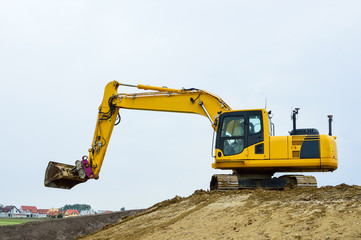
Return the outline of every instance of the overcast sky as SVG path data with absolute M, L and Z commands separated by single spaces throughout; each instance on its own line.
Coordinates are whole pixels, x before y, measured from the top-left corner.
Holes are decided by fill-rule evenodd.
M 222 172 L 211 168 L 212 129 L 207 118 L 195 115 L 125 110 L 121 110 L 122 122 L 115 128 L 99 178 L 77 186 L 70 190 L 45 188 L 43 184 L 45 170 L 49 160 L 71 164 L 86 154 L 92 140 L 97 114 L 97 109 L 101 102 L 105 85 L 112 80 L 130 84 L 143 84 L 176 88 L 200 88 L 220 96 L 234 109 L 264 108 L 267 98 L 267 109 L 273 111 L 277 135 L 287 135 L 292 126 L 290 115 L 293 107 L 301 107 L 297 127 L 315 127 L 323 134 L 328 134 L 327 115 L 334 114 L 334 133 L 337 137 L 339 167 L 334 173 L 314 173 L 320 186 L 341 184 L 341 183 L 361 185 L 360 131 L 361 49 L 361 1 L 230 1 L 194 0 L 186 1 L 6 1 L 0 2 L 0 99 L 1 109 L 0 126 L 1 132 L 0 203 L 4 205 L 34 205 L 40 208 L 62 207 L 66 204 L 82 203 L 89 204 L 96 210 L 102 209 L 119 210 L 122 206 L 127 209 L 147 207 L 176 195 L 188 196 L 198 189 L 208 189 L 211 175 Z M 119 88 L 119 92 L 129 92 L 129 89 Z

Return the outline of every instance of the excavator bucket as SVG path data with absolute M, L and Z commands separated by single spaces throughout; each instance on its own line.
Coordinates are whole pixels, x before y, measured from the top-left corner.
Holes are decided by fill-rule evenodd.
M 78 175 L 82 173 L 78 171 L 80 169 L 75 166 L 61 163 L 53 162 L 50 161 L 48 165 L 45 173 L 45 177 L 44 184 L 46 187 L 59 188 L 66 189 L 70 189 L 76 185 L 87 181 L 87 178 L 84 177 L 82 178 Z

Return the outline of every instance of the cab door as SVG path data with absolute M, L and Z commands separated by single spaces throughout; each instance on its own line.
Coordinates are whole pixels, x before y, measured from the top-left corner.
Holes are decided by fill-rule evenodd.
M 264 128 L 263 124 L 262 111 L 258 110 L 252 111 L 238 111 L 225 113 L 221 116 L 217 135 L 216 150 L 216 156 L 226 159 L 244 160 L 249 159 L 264 159 L 265 146 L 264 143 Z
M 248 111 L 247 114 L 246 129 L 247 129 L 246 133 L 247 141 L 246 140 L 247 146 L 248 154 L 247 156 L 249 160 L 255 159 L 254 160 L 264 159 L 265 157 L 265 152 L 264 131 L 264 127 L 262 115 L 262 111 Z
M 218 129 L 216 147 L 216 157 L 223 157 L 227 159 L 231 159 L 235 155 L 243 153 L 245 148 L 246 142 L 246 135 L 245 131 L 246 119 L 246 115 L 242 112 L 230 112 L 232 113 L 227 113 L 222 116 L 220 120 L 220 126 Z

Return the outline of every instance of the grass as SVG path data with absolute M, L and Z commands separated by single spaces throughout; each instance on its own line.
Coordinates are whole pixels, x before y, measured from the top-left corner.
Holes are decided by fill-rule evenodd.
M 10 219 L 0 219 L 0 226 L 4 226 L 9 225 L 19 224 L 31 221 L 35 221 L 34 220 L 26 219 L 12 219 L 8 218 Z

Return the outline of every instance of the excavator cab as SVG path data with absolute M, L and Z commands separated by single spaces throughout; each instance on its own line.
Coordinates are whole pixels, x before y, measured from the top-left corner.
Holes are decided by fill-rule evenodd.
M 240 154 L 250 146 L 264 141 L 264 135 L 265 129 L 269 128 L 264 126 L 263 120 L 265 113 L 261 110 L 250 110 L 248 111 L 234 111 L 223 113 L 220 118 L 218 131 L 216 143 L 216 154 L 217 158 L 221 159 L 224 157 L 228 158 L 235 155 Z M 258 150 L 259 154 L 263 154 L 263 147 L 260 145 Z

